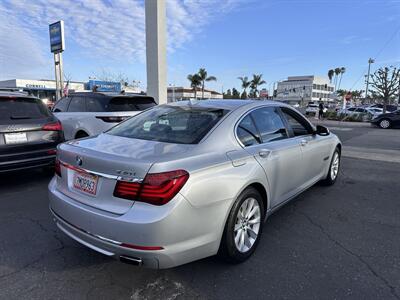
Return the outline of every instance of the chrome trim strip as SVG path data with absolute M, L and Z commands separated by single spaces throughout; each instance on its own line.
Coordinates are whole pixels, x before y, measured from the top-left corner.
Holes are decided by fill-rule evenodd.
M 60 164 L 67 168 L 74 170 L 80 171 L 88 174 L 115 180 L 129 182 L 141 183 L 143 180 L 143 178 L 133 177 L 125 177 L 116 175 L 112 175 L 100 172 L 93 171 L 80 167 L 76 167 L 60 160 Z

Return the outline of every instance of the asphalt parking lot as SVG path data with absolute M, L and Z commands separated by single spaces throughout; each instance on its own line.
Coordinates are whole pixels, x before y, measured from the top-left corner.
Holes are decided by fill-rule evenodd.
M 255 255 L 248 261 L 239 265 L 228 265 L 213 257 L 168 270 L 148 270 L 124 264 L 106 257 L 82 246 L 57 230 L 48 212 L 47 185 L 51 176 L 39 170 L 0 175 L 0 299 L 219 299 L 223 298 L 236 299 L 256 298 L 289 299 L 400 299 L 400 130 L 382 130 L 375 128 L 359 126 L 346 126 L 339 124 L 330 124 L 332 131 L 339 135 L 344 143 L 342 167 L 338 182 L 332 187 L 315 186 L 298 197 L 269 218 L 265 224 L 264 233 Z

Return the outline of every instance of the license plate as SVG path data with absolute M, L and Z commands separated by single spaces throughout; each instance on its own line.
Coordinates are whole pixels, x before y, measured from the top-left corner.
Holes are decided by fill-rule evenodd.
M 92 195 L 96 195 L 97 186 L 98 178 L 97 176 L 84 173 L 76 172 L 75 171 L 73 178 L 73 187 L 78 190 L 84 193 Z
M 8 144 L 14 144 L 23 143 L 27 142 L 27 136 L 25 132 L 21 132 L 23 133 L 8 133 L 4 134 L 5 139 L 5 143 Z

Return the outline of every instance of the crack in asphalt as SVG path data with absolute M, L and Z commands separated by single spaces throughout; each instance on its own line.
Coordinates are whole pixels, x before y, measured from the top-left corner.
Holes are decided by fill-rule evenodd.
M 368 270 L 377 278 L 382 282 L 384 283 L 387 288 L 389 288 L 390 292 L 395 298 L 400 300 L 400 296 L 397 294 L 396 289 L 393 285 L 390 284 L 388 280 L 376 272 L 372 266 L 365 260 L 361 256 L 347 248 L 341 243 L 334 238 L 326 231 L 324 227 L 316 222 L 309 216 L 306 213 L 297 211 L 297 213 L 304 216 L 309 222 L 311 224 L 316 227 L 332 242 L 348 254 L 354 257 L 367 267 Z

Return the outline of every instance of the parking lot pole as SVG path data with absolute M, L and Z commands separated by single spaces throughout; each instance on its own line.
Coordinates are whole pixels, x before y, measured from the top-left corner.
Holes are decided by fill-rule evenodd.
M 166 13 L 165 0 L 145 0 L 145 15 L 146 37 L 146 57 L 147 79 L 147 94 L 155 98 L 158 104 L 162 104 L 167 103 L 167 81 L 166 58 Z
M 62 54 L 59 52 L 55 53 L 54 54 L 55 74 L 56 88 L 56 101 L 60 99 L 62 97 L 63 85 L 63 71 Z

